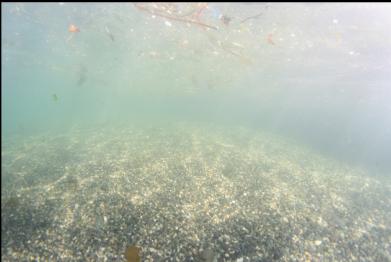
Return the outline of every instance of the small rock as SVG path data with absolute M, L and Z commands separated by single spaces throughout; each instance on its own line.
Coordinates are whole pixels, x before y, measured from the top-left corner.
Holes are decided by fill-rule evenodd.
M 204 261 L 209 262 L 213 262 L 215 259 L 216 255 L 212 249 L 206 248 L 208 249 L 203 250 L 201 253 L 201 257 L 203 260 Z

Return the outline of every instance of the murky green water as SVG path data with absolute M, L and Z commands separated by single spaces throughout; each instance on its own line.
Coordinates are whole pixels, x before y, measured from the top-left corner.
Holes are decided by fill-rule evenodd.
M 390 4 L 330 4 L 156 3 L 97 4 L 65 3 L 39 4 L 2 4 L 2 261 L 45 260 L 66 261 L 137 261 L 137 255 L 144 261 L 317 261 L 387 261 L 391 259 L 391 187 L 390 178 L 391 132 L 389 74 L 391 55 Z

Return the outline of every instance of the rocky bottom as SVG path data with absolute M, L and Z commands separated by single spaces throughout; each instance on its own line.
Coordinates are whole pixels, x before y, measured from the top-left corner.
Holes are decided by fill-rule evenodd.
M 3 261 L 125 261 L 125 250 L 130 246 L 140 246 L 141 261 L 391 261 L 391 184 L 389 178 L 376 176 L 356 167 L 351 167 L 313 152 L 309 149 L 268 133 L 240 128 L 229 128 L 184 124 L 168 127 L 130 127 L 83 130 L 76 128 L 61 135 L 47 134 L 25 138 L 18 137 L 3 139 L 2 152 L 2 203 L 1 248 Z

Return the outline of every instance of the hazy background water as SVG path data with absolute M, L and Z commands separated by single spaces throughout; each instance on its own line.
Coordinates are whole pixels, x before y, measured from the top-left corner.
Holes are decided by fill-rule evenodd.
M 262 128 L 299 141 L 331 157 L 370 169 L 373 174 L 389 174 L 391 167 L 389 159 L 391 152 L 391 28 L 391 5 L 384 3 L 303 4 L 299 3 L 256 4 L 236 3 L 209 3 L 200 20 L 219 28 L 208 30 L 200 26 L 153 16 L 130 4 L 93 4 L 63 3 L 42 4 L 2 4 L 2 141 L 16 134 L 24 136 L 52 130 L 64 131 L 76 126 L 83 127 L 117 125 L 142 122 L 147 123 L 186 121 L 212 122 L 220 125 Z M 224 25 L 218 17 L 222 14 L 231 17 L 230 25 Z M 197 4 L 178 4 L 178 9 L 190 10 Z M 79 33 L 67 32 L 71 23 L 81 28 Z M 241 22 L 246 18 L 261 13 L 260 17 Z

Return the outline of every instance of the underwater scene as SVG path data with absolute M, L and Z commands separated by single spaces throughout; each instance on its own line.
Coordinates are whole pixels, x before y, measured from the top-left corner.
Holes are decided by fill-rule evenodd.
M 391 261 L 391 3 L 148 3 L 1 3 L 1 261 L 202 261 L 206 262 L 227 261 L 243 262 L 254 261 Z

